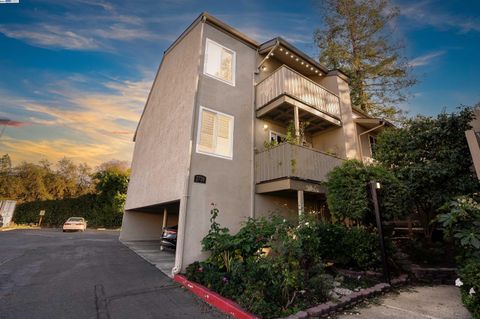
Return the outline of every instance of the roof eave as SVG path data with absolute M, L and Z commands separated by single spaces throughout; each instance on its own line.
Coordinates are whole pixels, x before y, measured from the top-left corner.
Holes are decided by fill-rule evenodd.
M 269 40 L 260 45 L 259 49 L 259 53 L 262 54 L 267 53 L 277 42 L 279 43 L 290 51 L 301 57 L 303 59 L 307 61 L 312 65 L 313 65 L 319 69 L 325 74 L 329 72 L 328 68 L 318 62 L 293 45 L 291 44 L 281 37 L 276 37 L 276 38 Z

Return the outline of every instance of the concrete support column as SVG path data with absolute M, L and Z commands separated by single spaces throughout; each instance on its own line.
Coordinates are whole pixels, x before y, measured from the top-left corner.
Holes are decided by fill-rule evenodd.
M 304 213 L 304 191 L 302 190 L 298 190 L 297 193 L 298 208 L 298 212 L 299 216 Z
M 298 106 L 295 106 L 294 109 L 294 118 L 295 134 L 297 143 L 300 143 L 300 129 L 299 114 L 299 110 Z
M 166 228 L 167 227 L 168 213 L 166 208 L 164 208 L 163 215 L 163 225 L 162 229 Z

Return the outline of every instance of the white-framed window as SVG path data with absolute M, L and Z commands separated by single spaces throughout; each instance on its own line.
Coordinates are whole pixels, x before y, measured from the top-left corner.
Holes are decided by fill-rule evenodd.
M 236 57 L 236 53 L 232 50 L 225 47 L 207 38 L 206 40 L 205 53 L 204 70 L 204 74 L 231 85 L 235 87 L 235 77 Z
M 276 141 L 276 142 L 280 143 L 285 139 L 285 135 L 274 131 L 270 130 L 270 132 L 269 136 L 270 142 Z
M 374 157 L 376 142 L 377 144 L 377 140 L 376 136 L 370 135 L 368 135 L 369 140 L 370 152 L 371 156 Z
M 197 144 L 196 149 L 198 153 L 215 156 L 228 159 L 233 159 L 233 143 L 234 121 L 234 117 L 230 115 L 223 113 L 201 106 L 200 105 L 199 115 L 199 119 L 197 137 Z

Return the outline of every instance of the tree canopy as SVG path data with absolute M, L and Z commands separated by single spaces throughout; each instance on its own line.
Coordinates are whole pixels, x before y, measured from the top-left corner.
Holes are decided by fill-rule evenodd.
M 350 77 L 350 84 L 352 104 L 373 116 L 394 119 L 399 112 L 398 103 L 406 99 L 405 89 L 415 84 L 415 80 L 411 74 L 408 62 L 401 54 L 402 45 L 400 41 L 394 39 L 390 25 L 399 13 L 399 9 L 393 6 L 386 0 L 324 0 L 319 2 L 324 26 L 315 32 L 315 41 L 320 50 L 320 62 L 324 64 L 331 69 L 340 69 Z
M 471 128 L 470 123 L 473 117 L 472 108 L 462 108 L 458 112 L 450 113 L 440 113 L 437 117 L 419 116 L 406 122 L 404 128 L 386 130 L 378 136 L 375 152 L 376 159 L 386 167 L 390 168 L 393 172 L 406 186 L 415 211 L 422 222 L 426 232 L 426 237 L 430 236 L 433 229 L 431 222 L 440 207 L 456 196 L 468 194 L 479 190 L 479 184 L 472 168 L 472 161 L 465 135 L 465 131 Z
M 37 164 L 25 162 L 13 167 L 8 155 L 4 155 L 0 160 L 0 199 L 9 199 L 16 200 L 18 204 L 14 217 L 14 222 L 27 223 L 37 223 L 39 210 L 46 210 L 44 222 L 53 226 L 59 226 L 70 216 L 81 216 L 89 219 L 89 225 L 111 227 L 119 226 L 121 222 L 130 171 L 127 163 L 119 161 L 112 161 L 101 164 L 94 170 L 86 164 L 76 164 L 69 159 L 63 158 L 54 165 L 48 161 L 44 160 Z

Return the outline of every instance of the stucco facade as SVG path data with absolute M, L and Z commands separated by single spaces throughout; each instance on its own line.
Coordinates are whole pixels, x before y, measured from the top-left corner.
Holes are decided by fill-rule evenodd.
M 201 248 L 201 241 L 210 227 L 210 211 L 214 203 L 220 211 L 217 221 L 235 233 L 246 218 L 277 214 L 294 221 L 300 212 L 313 210 L 327 215 L 324 181 L 327 173 L 345 159 L 362 159 L 370 148 L 359 134 L 370 130 L 372 135 L 376 133 L 376 121 L 351 109 L 348 77 L 338 71 L 330 71 L 281 38 L 277 38 L 260 44 L 204 12 L 165 52 L 136 133 L 132 170 L 120 240 L 147 240 L 160 238 L 163 227 L 178 223 L 178 236 L 174 272 L 183 271 L 188 264 L 206 257 Z M 217 68 L 222 72 L 211 75 L 211 68 Z M 198 175 L 207 179 L 200 182 L 194 178 Z M 289 138 L 292 146 L 280 143 Z M 370 122 L 357 122 L 366 117 Z

